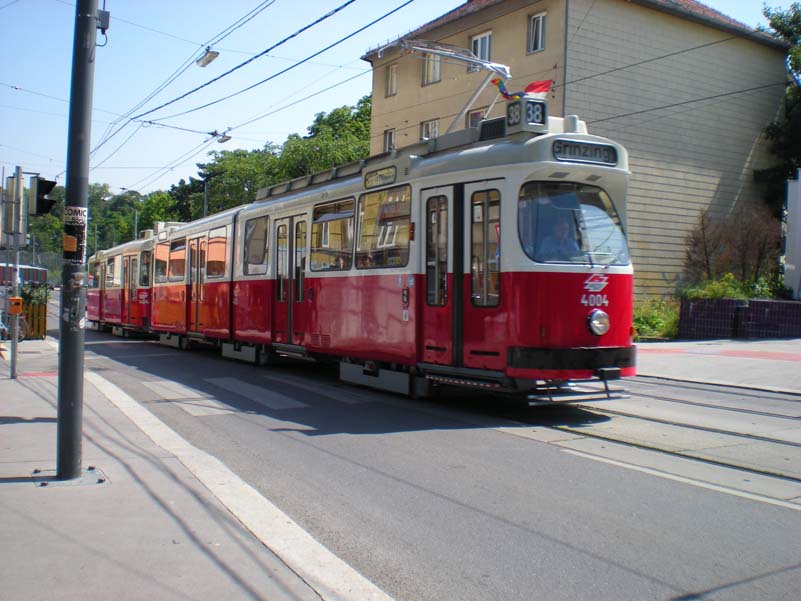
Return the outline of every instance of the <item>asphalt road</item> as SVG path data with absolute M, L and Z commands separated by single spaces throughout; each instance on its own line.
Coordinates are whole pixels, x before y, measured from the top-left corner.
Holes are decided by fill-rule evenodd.
M 332 372 L 312 364 L 258 367 L 223 360 L 213 351 L 180 352 L 145 341 L 122 339 L 89 331 L 86 337 L 86 369 L 96 370 L 139 401 L 188 441 L 218 458 L 340 557 L 399 601 L 499 600 L 797 599 L 801 584 L 801 512 L 775 499 L 790 498 L 800 483 L 590 436 L 594 428 L 610 428 L 626 418 L 592 408 L 523 408 L 486 397 L 453 395 L 436 402 L 420 402 L 339 384 Z M 642 438 L 671 437 L 645 420 L 640 430 L 630 422 L 626 431 Z M 726 423 L 754 419 L 753 414 L 733 412 Z M 656 384 L 659 397 L 670 397 L 671 389 Z M 710 398 L 709 389 L 696 393 L 699 400 Z

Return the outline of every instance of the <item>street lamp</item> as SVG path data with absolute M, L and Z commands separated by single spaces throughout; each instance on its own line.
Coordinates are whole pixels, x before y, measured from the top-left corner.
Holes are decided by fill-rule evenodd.
M 219 52 L 211 50 L 210 47 L 207 46 L 203 55 L 195 63 L 200 67 L 205 67 L 209 64 L 219 56 Z

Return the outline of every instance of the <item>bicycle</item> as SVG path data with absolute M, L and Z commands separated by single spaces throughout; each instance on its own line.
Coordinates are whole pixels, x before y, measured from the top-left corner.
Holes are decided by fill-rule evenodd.
M 0 340 L 10 340 L 11 336 L 11 325 L 10 318 L 11 316 L 0 310 Z M 28 338 L 30 334 L 30 326 L 28 323 L 24 313 L 19 315 L 17 342 L 20 342 Z

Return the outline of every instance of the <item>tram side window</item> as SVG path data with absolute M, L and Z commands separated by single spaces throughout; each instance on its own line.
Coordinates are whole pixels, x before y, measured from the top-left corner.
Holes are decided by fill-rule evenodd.
M 276 292 L 278 301 L 286 301 L 288 297 L 289 277 L 289 269 L 288 226 L 283 224 L 278 226 L 276 236 L 277 241 L 276 258 Z
M 121 287 L 122 283 L 122 279 L 121 260 L 123 258 L 119 255 L 115 257 L 109 258 L 106 263 L 106 277 L 105 288 Z
M 206 278 L 219 278 L 224 276 L 226 271 L 227 226 L 226 226 L 209 231 L 208 248 L 206 255 Z
M 169 255 L 169 242 L 165 242 L 157 245 L 155 253 L 154 264 L 154 283 L 162 283 L 167 281 L 167 267 Z
M 307 253 L 306 242 L 307 225 L 305 220 L 295 223 L 295 241 L 294 245 L 295 255 L 294 268 L 295 272 L 294 277 L 295 282 L 294 291 L 294 302 L 300 302 L 304 300 L 304 294 L 306 258 Z
M 100 286 L 100 282 L 101 264 L 96 262 L 89 263 L 88 273 L 89 272 L 87 285 L 89 289 L 98 289 Z
M 151 251 L 143 251 L 140 256 L 139 283 L 139 287 L 148 287 L 151 285 L 150 278 L 150 271 L 152 256 Z
M 447 302 L 447 254 L 448 236 L 447 227 L 448 219 L 447 196 L 435 196 L 428 199 L 426 209 L 426 279 L 427 301 L 430 306 L 444 306 Z
M 471 201 L 471 297 L 474 305 L 487 307 L 500 305 L 500 195 L 499 190 L 493 190 L 474 192 Z
M 269 218 L 264 216 L 248 220 L 245 224 L 245 236 L 243 270 L 245 275 L 262 275 L 267 273 L 268 259 L 268 234 Z
M 184 238 L 170 242 L 168 276 L 169 281 L 181 281 L 185 279 L 186 261 L 186 241 Z
M 315 271 L 351 269 L 353 257 L 354 199 L 342 201 L 315 207 L 313 214 L 311 245 L 311 270 Z
M 411 194 L 409 185 L 397 187 L 363 194 L 360 199 L 359 214 L 359 234 L 356 251 L 357 268 L 364 269 L 383 267 L 402 267 L 408 265 L 409 255 L 409 241 Z

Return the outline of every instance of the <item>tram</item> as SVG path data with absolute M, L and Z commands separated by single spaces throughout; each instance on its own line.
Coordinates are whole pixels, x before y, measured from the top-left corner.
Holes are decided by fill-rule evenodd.
M 506 117 L 260 190 L 255 201 L 190 223 L 162 225 L 158 232 L 90 257 L 89 319 L 101 325 L 153 332 L 165 343 L 184 349 L 194 343 L 215 344 L 224 356 L 264 364 L 279 356 L 339 362 L 341 380 L 423 397 L 439 386 L 460 386 L 558 399 L 567 382 L 590 380 L 606 382 L 635 374 L 632 311 L 633 271 L 624 231 L 628 166 L 627 150 L 612 140 L 587 134 L 586 124 L 576 116 L 550 117 L 544 101 L 526 95 L 507 103 Z

